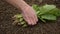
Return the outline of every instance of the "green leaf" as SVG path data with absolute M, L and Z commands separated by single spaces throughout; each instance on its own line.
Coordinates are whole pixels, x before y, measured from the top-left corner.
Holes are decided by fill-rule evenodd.
M 41 16 L 41 18 L 49 20 L 56 20 L 56 16 L 49 14 L 45 14 Z
M 57 7 L 54 5 L 46 5 L 48 4 L 45 5 L 41 7 L 40 8 L 40 14 L 38 15 L 45 14 L 47 12 L 51 12 L 49 11 L 53 9 Z
M 36 14 L 39 15 L 40 13 L 40 11 L 37 11 Z
M 22 18 L 20 18 L 19 21 L 21 22 L 25 19 Z
M 25 24 L 27 22 L 24 21 L 22 22 L 21 23 L 21 24 Z
M 42 7 L 48 11 L 53 9 L 57 7 L 54 5 L 47 5 L 47 4 L 44 6 Z
M 39 6 L 34 4 L 33 6 L 32 4 L 33 9 L 36 9 L 34 10 L 39 11 L 40 6 L 39 8 Z
M 60 9 L 56 8 L 52 10 L 48 13 L 55 15 L 56 16 L 60 16 Z
M 18 18 L 22 18 L 22 15 L 20 14 L 15 15 L 14 17 Z
M 42 16 L 38 16 L 38 17 L 41 21 L 45 23 L 46 21 L 42 18 L 40 17 Z
M 29 25 L 25 24 L 21 27 L 27 27 Z

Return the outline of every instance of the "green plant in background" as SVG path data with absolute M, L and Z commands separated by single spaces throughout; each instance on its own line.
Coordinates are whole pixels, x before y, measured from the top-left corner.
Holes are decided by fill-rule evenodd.
M 56 20 L 58 15 L 59 17 L 60 15 L 60 9 L 56 8 L 56 6 L 54 5 L 47 5 L 47 4 L 43 6 L 33 5 L 32 6 L 34 10 L 35 10 L 38 17 L 41 21 L 46 22 L 45 19 L 48 20 Z M 27 25 L 23 18 L 21 14 L 17 14 L 16 16 L 15 14 L 16 21 L 18 21 L 18 24 L 21 25 L 23 26 L 21 27 L 26 27 Z

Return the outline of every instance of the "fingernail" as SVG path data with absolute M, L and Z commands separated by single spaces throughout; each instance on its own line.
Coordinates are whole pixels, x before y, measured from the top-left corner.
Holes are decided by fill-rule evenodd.
M 33 22 L 32 21 L 32 25 L 35 25 L 37 23 Z
M 31 25 L 31 22 L 29 20 L 28 24 Z

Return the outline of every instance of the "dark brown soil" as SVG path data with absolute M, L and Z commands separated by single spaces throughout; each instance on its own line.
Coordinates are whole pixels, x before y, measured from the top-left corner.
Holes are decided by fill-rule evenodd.
M 59 18 L 54 22 L 52 22 L 48 21 L 47 23 L 37 22 L 39 23 L 35 26 L 24 28 L 23 28 L 19 26 L 14 26 L 12 25 L 13 21 L 12 17 L 16 14 L 20 12 L 20 11 L 16 9 L 16 8 L 9 4 L 4 1 L 0 0 L 0 34 L 60 34 L 60 18 Z M 58 6 L 59 9 L 60 6 L 60 0 L 55 0 L 57 1 L 53 0 L 43 0 L 43 2 L 40 2 L 36 0 L 34 1 L 29 0 L 28 3 L 27 0 L 26 1 L 29 5 L 35 4 L 33 3 L 40 5 L 41 3 L 41 5 L 46 3 L 50 4 L 54 4 Z M 32 2 L 32 3 L 31 4 L 31 2 Z M 40 20 L 39 19 L 39 21 L 40 21 Z

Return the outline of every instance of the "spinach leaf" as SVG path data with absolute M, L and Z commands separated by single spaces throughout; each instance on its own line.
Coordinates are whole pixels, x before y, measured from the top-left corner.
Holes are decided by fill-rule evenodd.
M 41 18 L 49 20 L 56 20 L 56 16 L 55 16 L 51 14 L 45 14 L 41 16 Z

